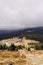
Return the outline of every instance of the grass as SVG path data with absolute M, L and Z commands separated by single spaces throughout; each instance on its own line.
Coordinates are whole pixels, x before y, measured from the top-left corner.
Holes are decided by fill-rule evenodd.
M 21 65 L 26 65 L 27 61 L 26 57 L 22 56 L 24 57 L 20 57 L 20 55 L 18 51 L 9 51 L 5 50 L 5 51 L 0 50 L 0 60 L 2 61 L 6 60 L 4 61 L 6 62 L 0 63 L 0 65 L 5 65 L 9 64 L 16 65 L 14 64 Z M 33 55 L 34 55 L 35 58 L 41 59 L 41 62 L 43 62 L 43 50 L 39 50 L 37 51 L 36 49 L 35 54 L 35 55 L 33 54 L 32 53 L 30 54 L 30 51 L 29 52 L 30 55 Z M 28 65 L 33 65 L 31 61 L 30 62 L 30 58 L 28 61 Z M 36 55 L 36 54 L 37 54 L 38 55 Z

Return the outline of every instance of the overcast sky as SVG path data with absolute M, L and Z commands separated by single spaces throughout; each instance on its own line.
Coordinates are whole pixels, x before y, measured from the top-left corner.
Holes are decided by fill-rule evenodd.
M 15 29 L 26 28 L 30 27 L 43 26 L 43 0 L 0 0 L 0 29 Z

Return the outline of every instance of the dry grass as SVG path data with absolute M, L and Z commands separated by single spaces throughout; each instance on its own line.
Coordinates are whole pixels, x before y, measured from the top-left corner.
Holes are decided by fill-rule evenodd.
M 13 65 L 17 65 L 15 64 L 20 65 L 33 65 L 33 64 L 30 60 L 30 59 L 27 60 L 25 56 L 20 57 L 20 55 L 18 51 L 6 51 L 8 50 L 2 51 L 0 49 L 0 58 L 1 62 L 0 60 L 0 65 L 6 65 L 11 63 Z M 36 51 L 35 52 L 34 54 L 29 52 L 28 54 L 33 57 L 38 59 L 39 60 L 43 63 L 43 50 L 38 51 L 40 50 Z M 27 63 L 27 61 L 28 61 L 28 62 Z M 35 64 L 34 63 L 34 65 L 35 65 Z

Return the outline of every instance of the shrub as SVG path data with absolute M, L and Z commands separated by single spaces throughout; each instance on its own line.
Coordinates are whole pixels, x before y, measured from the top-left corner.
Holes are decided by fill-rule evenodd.
M 21 45 L 20 45 L 16 47 L 18 48 L 16 49 L 23 49 L 25 47 Z
M 30 51 L 30 48 L 28 48 L 28 51 Z
M 3 44 L 2 47 L 3 50 L 6 50 L 7 48 L 6 44 Z
M 8 48 L 9 51 L 13 51 L 17 48 L 16 47 L 15 45 L 11 43 L 11 44 Z
M 2 45 L 0 43 L 0 50 L 2 50 Z
M 3 44 L 0 45 L 0 50 L 6 50 L 7 48 L 6 44 L 1 45 Z

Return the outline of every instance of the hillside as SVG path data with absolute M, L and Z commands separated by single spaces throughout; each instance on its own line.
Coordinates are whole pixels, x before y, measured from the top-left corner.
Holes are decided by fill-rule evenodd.
M 10 38 L 15 37 L 19 37 L 17 36 L 21 37 L 25 37 L 29 39 L 33 39 L 38 41 L 43 42 L 43 27 L 37 27 L 33 28 L 29 28 L 18 30 L 0 30 L 0 40 Z

